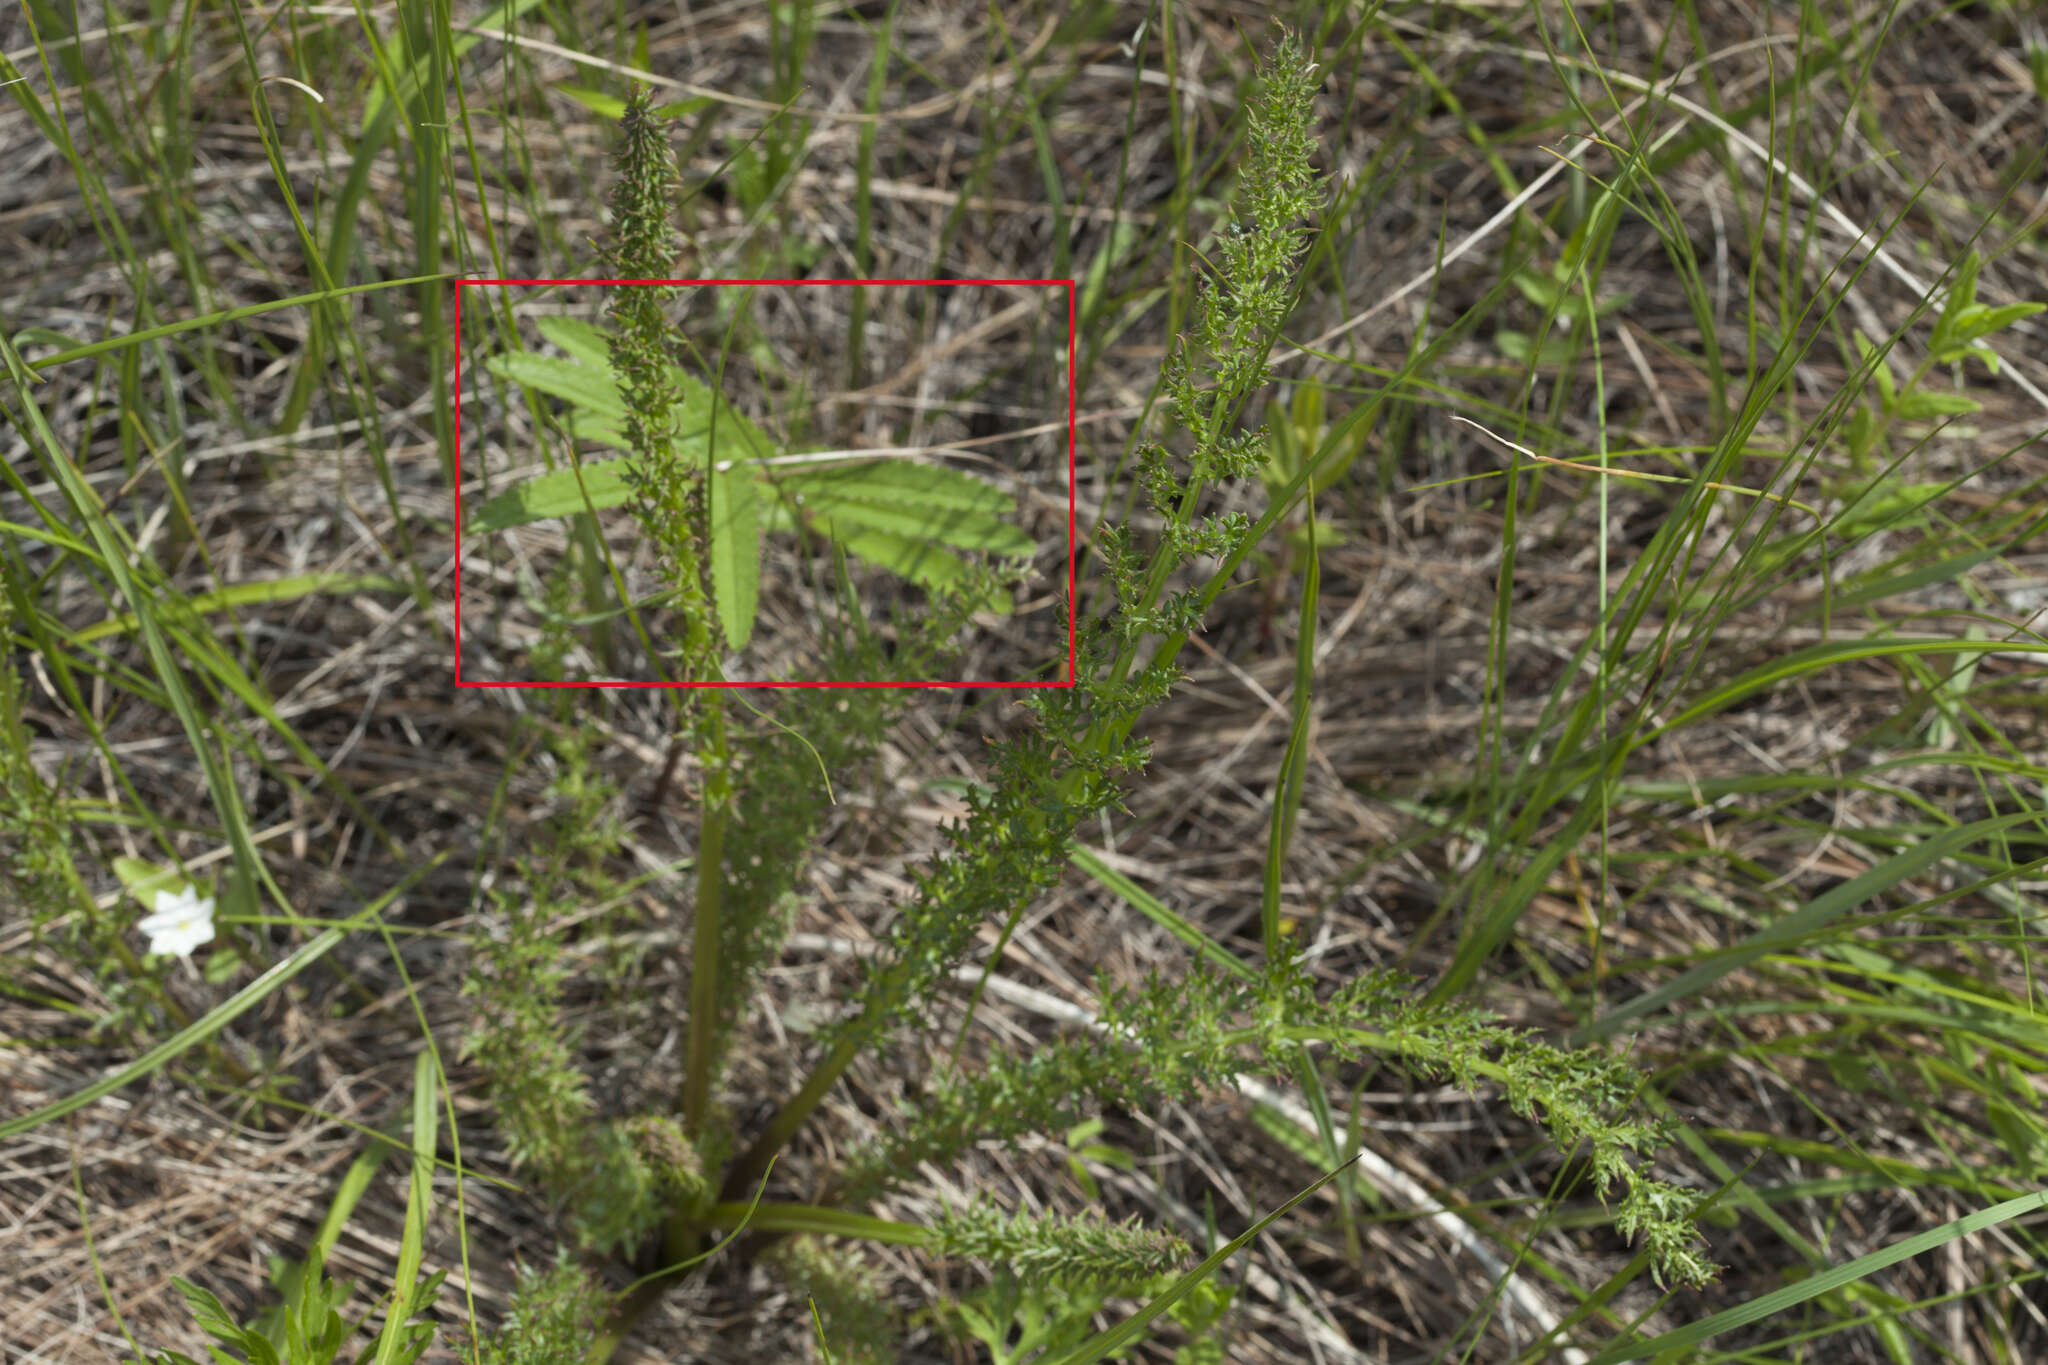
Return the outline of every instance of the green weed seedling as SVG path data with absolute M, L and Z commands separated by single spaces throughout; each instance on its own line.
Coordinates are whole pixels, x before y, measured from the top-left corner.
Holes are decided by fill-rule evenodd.
M 1325 197 L 1309 129 L 1313 72 L 1290 37 L 1262 72 L 1238 199 L 1239 225 L 1223 234 L 1186 334 L 1172 350 L 1161 384 L 1179 436 L 1141 446 L 1138 471 L 1150 528 L 1105 524 L 1096 542 L 1115 601 L 1079 624 L 1077 686 L 1030 696 L 1026 729 L 995 744 L 991 770 L 886 930 L 858 988 L 817 1035 L 823 1050 L 803 1082 L 750 1134 L 712 1100 L 736 1020 L 781 933 L 791 878 L 808 851 L 805 755 L 774 758 L 780 740 L 718 728 L 716 704 L 695 709 L 682 722 L 706 768 L 692 943 L 689 1070 L 662 1153 L 620 1129 L 569 1158 L 564 1134 L 590 1132 L 588 1091 L 550 1034 L 556 989 L 535 965 L 482 990 L 507 1006 L 500 1040 L 475 1045 L 527 1164 L 556 1190 L 580 1245 L 645 1243 L 642 1280 L 618 1299 L 591 1355 L 607 1356 L 678 1278 L 726 1237 L 767 1249 L 807 1234 L 871 1238 L 995 1264 L 997 1289 L 961 1300 L 949 1318 L 1003 1359 L 1020 1359 L 1016 1331 L 1072 1362 L 1113 1357 L 1170 1311 L 1207 1338 L 1228 1297 L 1204 1287 L 1234 1244 L 1178 1278 L 1167 1269 L 1188 1253 L 1177 1237 L 1098 1221 L 1008 1218 L 977 1204 L 917 1225 L 855 1213 L 925 1165 L 953 1162 L 975 1144 L 1070 1132 L 1098 1105 L 1144 1108 L 1193 1099 L 1249 1069 L 1293 1075 L 1305 1046 L 1341 1057 L 1376 1053 L 1471 1084 L 1502 1083 L 1516 1111 L 1541 1115 L 1558 1141 L 1589 1150 L 1597 1184 L 1627 1189 L 1616 1220 L 1646 1238 L 1661 1278 L 1698 1283 L 1712 1272 L 1693 1247 L 1692 1196 L 1648 1176 L 1638 1159 L 1661 1139 L 1659 1126 L 1609 1117 L 1637 1084 L 1625 1063 L 1600 1052 L 1560 1052 L 1460 1006 L 1421 1006 L 1398 976 L 1372 976 L 1320 1000 L 1287 949 L 1259 968 L 1237 962 L 1130 989 L 1100 983 L 1100 1030 L 935 1074 L 882 1137 L 818 1176 L 814 1202 L 788 1205 L 763 1196 L 766 1173 L 855 1060 L 918 1028 L 984 925 L 1009 923 L 1065 874 L 1074 828 L 1118 804 L 1121 779 L 1147 760 L 1131 728 L 1177 684 L 1176 654 L 1258 535 L 1245 513 L 1212 510 L 1211 490 L 1264 483 L 1276 517 L 1357 457 L 1363 424 L 1325 428 L 1307 397 L 1287 438 L 1237 427 L 1237 414 L 1268 383 L 1268 356 L 1291 310 L 1297 266 Z M 556 330 L 571 362 L 508 361 L 508 372 L 575 390 L 589 430 L 615 432 L 635 465 L 618 480 L 676 581 L 702 571 L 689 533 L 705 471 L 721 457 L 672 443 L 713 400 L 667 365 L 649 295 L 622 306 L 608 344 L 614 387 L 601 385 L 595 333 Z M 793 1263 L 835 1354 L 876 1350 L 877 1318 L 852 1279 L 827 1280 L 804 1261 Z M 558 867 L 531 866 L 510 919 L 522 928 L 499 959 L 545 961 L 548 918 L 566 907 L 585 849 Z M 820 707 L 794 726 L 809 742 L 858 753 L 877 731 L 850 734 L 844 717 Z M 741 810 L 755 784 L 724 777 L 788 762 L 774 812 Z M 1090 1334 L 1093 1307 L 1123 1296 L 1154 1300 L 1116 1333 Z M 575 1214 L 596 1188 L 628 1192 L 593 1216 Z M 639 249 L 650 262 L 670 248 L 650 225 Z M 1175 581 L 1204 560 L 1222 564 L 1196 587 Z M 682 589 L 707 612 L 718 591 L 712 591 Z M 563 830 L 593 827 L 568 805 Z M 1063 1286 L 1056 1304 L 1037 1287 L 1050 1276 Z

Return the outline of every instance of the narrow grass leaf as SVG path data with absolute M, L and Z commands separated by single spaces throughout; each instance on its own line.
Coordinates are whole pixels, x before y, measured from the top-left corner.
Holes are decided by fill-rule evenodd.
M 1769 953 L 1786 949 L 1840 917 L 1980 840 L 2022 824 L 2041 820 L 2039 811 L 2022 811 L 1950 829 L 1916 844 L 1748 936 L 1740 945 L 1697 965 L 1666 984 L 1622 1004 L 1573 1036 L 1575 1046 L 1610 1036 L 1626 1024 L 1705 989 L 1714 982 Z
M 1804 1302 L 1855 1283 L 1876 1272 L 1968 1236 L 2048 1207 L 2048 1192 L 2035 1192 L 1996 1204 L 1825 1271 L 1741 1305 L 1647 1340 L 1618 1344 L 1596 1355 L 1588 1365 L 1620 1365 L 1668 1352 L 1675 1354 L 1728 1330 L 1755 1323 Z
M 433 1047 L 425 1046 L 416 1057 L 412 1117 L 412 1163 L 408 1201 L 391 1304 L 376 1347 L 375 1365 L 391 1365 L 403 1358 L 408 1320 L 421 1305 L 418 1275 L 422 1259 L 424 1236 L 432 1205 L 432 1181 L 438 1137 L 436 1060 Z
M 407 591 L 407 586 L 385 575 L 318 572 L 240 584 L 190 597 L 181 605 L 199 615 L 250 605 L 286 602 L 320 594 L 338 594 L 361 591 Z M 115 635 L 133 633 L 140 623 L 135 613 L 123 613 L 79 630 L 72 636 L 78 644 Z
M 1097 852 L 1076 842 L 1069 847 L 1070 862 L 1206 959 L 1249 985 L 1259 982 L 1259 973 L 1200 929 L 1129 878 L 1109 865 Z

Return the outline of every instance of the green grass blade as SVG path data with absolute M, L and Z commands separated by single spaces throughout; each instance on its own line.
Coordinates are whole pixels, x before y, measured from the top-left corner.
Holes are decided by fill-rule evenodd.
M 450 852 L 445 852 L 419 867 L 399 884 L 354 914 L 345 923 L 329 928 L 273 966 L 225 1002 L 124 1067 L 41 1109 L 0 1121 L 0 1138 L 12 1137 L 77 1110 L 153 1072 L 168 1061 L 209 1038 L 262 1001 L 338 945 L 350 933 L 372 921 L 377 914 L 444 861 Z
M 1668 1352 L 1673 1355 L 1731 1329 L 1755 1323 L 1804 1302 L 1863 1280 L 1876 1272 L 1968 1236 L 2048 1207 L 2048 1192 L 2036 1192 L 2011 1199 L 1936 1227 L 1728 1310 L 1648 1340 L 1612 1346 L 1594 1357 L 1588 1365 L 1620 1365 Z
M 432 1206 L 432 1182 L 438 1137 L 437 1066 L 433 1047 L 424 1047 L 416 1057 L 412 1117 L 412 1163 L 407 1207 L 391 1305 L 377 1343 L 374 1365 L 391 1365 L 399 1359 L 408 1334 L 408 1321 L 422 1305 L 418 1300 L 424 1237 Z
M 1916 844 L 1750 935 L 1742 944 L 1688 970 L 1674 980 L 1618 1006 L 1573 1037 L 1575 1046 L 1610 1036 L 1626 1024 L 1695 993 L 1766 954 L 1786 949 L 1848 912 L 1984 838 L 2042 818 L 2038 811 L 2022 811 L 1957 827 Z

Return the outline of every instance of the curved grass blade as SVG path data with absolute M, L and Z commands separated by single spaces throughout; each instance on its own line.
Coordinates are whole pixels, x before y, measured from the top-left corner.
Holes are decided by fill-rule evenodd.
M 1647 1340 L 1621 1343 L 1596 1355 L 1588 1365 L 1618 1365 L 1668 1353 L 1675 1360 L 1678 1352 L 1728 1330 L 1754 1323 L 1801 1303 L 1858 1282 L 1873 1273 L 1964 1237 L 2048 1207 L 2048 1192 L 2035 1192 L 1996 1204 L 1825 1271 L 1741 1305 Z

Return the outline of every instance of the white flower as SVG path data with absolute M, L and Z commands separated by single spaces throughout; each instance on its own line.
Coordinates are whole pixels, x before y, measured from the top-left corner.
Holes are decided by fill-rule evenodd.
M 194 949 L 214 938 L 214 898 L 200 896 L 194 887 L 187 885 L 178 891 L 160 890 L 156 892 L 153 913 L 143 918 L 137 926 L 150 938 L 150 953 L 189 956 Z

